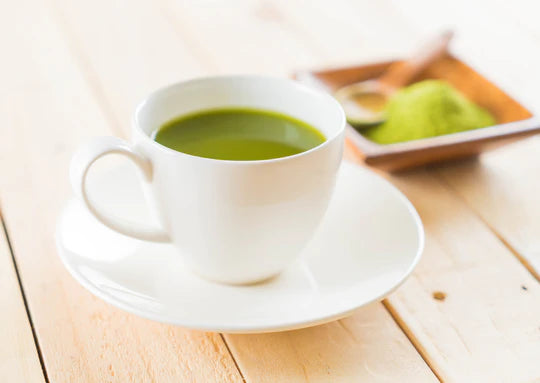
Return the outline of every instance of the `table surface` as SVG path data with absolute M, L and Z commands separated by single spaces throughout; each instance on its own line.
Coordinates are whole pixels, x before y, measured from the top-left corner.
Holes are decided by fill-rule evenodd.
M 540 382 L 540 167 L 540 138 L 534 137 L 485 154 L 476 159 L 385 176 L 409 197 L 418 210 L 426 227 L 427 241 L 423 259 L 406 283 L 382 302 L 361 309 L 349 318 L 304 330 L 256 335 L 231 335 L 191 331 L 142 319 L 110 306 L 90 294 L 68 275 L 56 253 L 53 232 L 59 210 L 70 194 L 67 173 L 69 158 L 77 146 L 96 135 L 128 136 L 130 116 L 137 102 L 157 87 L 191 77 L 229 73 L 261 73 L 285 76 L 296 70 L 332 67 L 402 57 L 440 26 L 452 26 L 457 32 L 452 51 L 533 110 L 540 95 L 540 48 L 540 33 L 533 1 L 515 0 L 433 2 L 426 0 L 251 1 L 247 0 L 155 1 L 118 1 L 21 0 L 0 5 L 0 96 L 1 133 L 0 150 L 0 191 L 3 231 L 0 235 L 0 381 L 5 382 L 242 382 Z M 446 300 L 434 300 L 434 292 L 446 293 Z

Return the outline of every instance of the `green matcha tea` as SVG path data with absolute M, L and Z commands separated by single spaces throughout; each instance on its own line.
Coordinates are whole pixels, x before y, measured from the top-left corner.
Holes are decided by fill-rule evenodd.
M 154 136 L 155 141 L 174 150 L 196 156 L 224 160 L 236 160 L 240 161 L 255 160 L 263 160 L 289 156 L 306 151 L 319 145 L 325 141 L 324 135 L 308 124 L 289 116 L 279 113 L 270 111 L 244 108 L 228 108 L 202 111 L 180 117 L 161 126 Z
M 489 111 L 482 108 L 468 99 L 450 84 L 441 80 L 424 80 L 401 89 L 391 97 L 386 109 L 388 119 L 380 125 L 368 128 L 360 132 L 367 138 L 379 144 L 390 144 L 455 133 L 494 125 L 496 121 Z

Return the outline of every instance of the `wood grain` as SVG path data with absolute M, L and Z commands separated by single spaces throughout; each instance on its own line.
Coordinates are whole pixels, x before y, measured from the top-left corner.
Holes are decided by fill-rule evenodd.
M 61 206 L 70 194 L 67 180 L 69 157 L 77 145 L 94 135 L 111 133 L 109 116 L 96 99 L 90 81 L 93 75 L 81 71 L 65 37 L 41 3 L 20 1 L 12 4 L 9 11 L 0 14 L 0 41 L 9 53 L 2 60 L 0 113 L 6 118 L 1 127 L 0 191 L 2 195 L 3 213 L 7 224 L 42 353 L 49 381 L 53 382 L 206 381 L 234 382 L 242 380 L 220 335 L 189 331 L 144 320 L 117 310 L 90 295 L 68 275 L 57 256 L 54 241 L 55 221 Z M 12 76 L 22 72 L 25 76 Z
M 375 303 L 358 311 L 351 317 L 324 325 L 301 330 L 257 335 L 226 335 L 226 340 L 246 379 L 251 382 L 389 382 L 406 380 L 412 382 L 439 382 L 429 369 L 406 337 L 395 324 L 389 314 L 382 308 L 380 303 Z
M 427 237 L 424 257 L 411 279 L 388 300 L 389 306 L 406 327 L 429 362 L 445 382 L 473 381 L 478 382 L 530 382 L 540 379 L 540 366 L 537 362 L 540 354 L 540 333 L 538 329 L 540 286 L 512 254 L 464 204 L 449 192 L 440 182 L 425 174 L 416 174 L 391 180 L 400 187 L 416 206 L 425 224 Z M 444 301 L 434 299 L 432 294 L 439 290 L 447 294 Z
M 157 88 L 190 78 L 200 76 L 206 73 L 205 64 L 201 64 L 193 50 L 194 45 L 186 39 L 179 38 L 175 26 L 164 17 L 164 12 L 157 2 L 120 0 L 115 2 L 113 8 L 109 1 L 77 2 L 62 0 L 50 0 L 49 9 L 52 19 L 69 47 L 75 65 L 80 68 L 95 101 L 106 115 L 115 134 L 124 136 L 129 135 L 132 114 L 140 101 Z M 95 26 L 98 19 L 100 27 Z
M 27 314 L 6 236 L 0 222 L 0 351 L 0 380 L 4 382 L 45 382 L 31 328 Z
M 388 298 L 386 305 L 443 382 L 531 382 L 540 379 L 540 366 L 537 362 L 537 357 L 540 353 L 540 334 L 538 327 L 540 308 L 536 303 L 540 298 L 540 285 L 503 244 L 461 200 L 452 194 L 438 178 L 427 171 L 422 170 L 390 177 L 391 181 L 407 195 L 418 210 L 426 229 L 426 247 L 423 258 L 410 279 L 395 293 Z M 443 292 L 444 300 L 434 298 L 435 292 Z
M 483 220 L 501 237 L 536 277 L 540 279 L 540 240 L 538 234 L 540 230 L 540 204 L 538 198 L 540 194 L 540 180 L 534 174 L 540 174 L 540 140 L 536 137 L 524 142 L 485 155 L 476 161 L 471 161 L 454 164 L 441 167 L 436 170 L 449 186 L 464 199 L 469 206 L 478 213 Z

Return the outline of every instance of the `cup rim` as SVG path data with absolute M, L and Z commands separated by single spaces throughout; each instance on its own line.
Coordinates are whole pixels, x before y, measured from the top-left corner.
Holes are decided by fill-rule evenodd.
M 218 163 L 243 164 L 247 165 L 279 162 L 293 159 L 301 157 L 322 149 L 341 136 L 344 132 L 346 124 L 345 112 L 337 100 L 328 93 L 307 86 L 297 81 L 288 78 L 260 75 L 219 75 L 217 76 L 211 76 L 199 77 L 174 83 L 160 88 L 153 91 L 138 104 L 132 119 L 132 125 L 145 139 L 158 148 L 172 155 Z M 258 160 L 227 160 L 211 158 L 193 155 L 172 149 L 152 139 L 149 134 L 142 129 L 139 122 L 139 116 L 141 112 L 152 99 L 163 93 L 175 88 L 201 82 L 220 80 L 227 80 L 263 80 L 280 81 L 308 93 L 318 97 L 322 97 L 335 106 L 339 116 L 339 127 L 335 133 L 320 144 L 308 150 L 292 155 L 268 159 Z

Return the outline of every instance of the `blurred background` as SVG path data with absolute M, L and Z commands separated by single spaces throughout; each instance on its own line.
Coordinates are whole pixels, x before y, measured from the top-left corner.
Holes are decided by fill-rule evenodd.
M 31 1 L 24 0 L 3 9 L 1 16 L 3 56 L 1 65 L 8 89 L 27 92 L 42 92 L 33 81 L 34 70 L 45 72 L 66 97 L 60 102 L 91 103 L 99 104 L 98 112 L 113 125 L 127 124 L 134 107 L 148 92 L 169 83 L 197 76 L 231 73 L 263 73 L 288 77 L 294 70 L 319 69 L 397 58 L 407 55 L 423 41 L 441 29 L 454 29 L 456 35 L 451 47 L 452 52 L 531 108 L 538 96 L 540 81 L 534 74 L 540 63 L 540 27 L 537 22 L 538 3 L 533 1 L 474 0 L 437 1 L 419 0 L 362 0 L 310 1 L 206 0 L 180 1 L 170 0 L 148 1 L 71 1 L 65 0 Z M 90 87 L 94 96 L 92 101 L 82 99 L 80 87 Z

